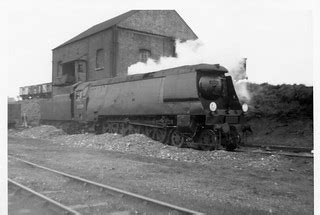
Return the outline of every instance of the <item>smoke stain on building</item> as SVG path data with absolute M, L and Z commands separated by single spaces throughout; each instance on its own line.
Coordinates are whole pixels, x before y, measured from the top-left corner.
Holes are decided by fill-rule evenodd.
M 162 56 L 175 56 L 175 40 L 179 39 L 183 41 L 197 39 L 196 35 L 175 10 L 133 10 L 96 25 L 92 27 L 53 49 L 53 61 L 52 69 L 53 95 L 64 94 L 70 92 L 71 86 L 78 82 L 91 81 L 127 75 L 129 66 L 138 62 L 145 62 L 148 57 L 157 60 Z

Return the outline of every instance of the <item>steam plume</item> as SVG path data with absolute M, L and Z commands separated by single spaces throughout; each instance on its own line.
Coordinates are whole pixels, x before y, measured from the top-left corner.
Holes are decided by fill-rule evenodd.
M 232 68 L 229 72 L 232 77 L 234 81 L 234 83 L 235 89 L 240 101 L 242 102 L 249 103 L 251 98 L 250 94 L 247 88 L 248 81 L 247 80 L 248 78 L 246 72 L 246 62 L 247 58 L 242 58 L 235 67 Z
M 236 91 L 240 100 L 246 102 L 250 101 L 250 97 L 246 87 L 247 83 L 245 80 L 247 79 L 245 59 L 239 57 L 231 56 L 221 56 L 221 54 L 215 53 L 214 50 L 210 50 L 199 40 L 190 40 L 183 42 L 177 40 L 175 41 L 176 47 L 176 51 L 177 57 L 162 57 L 158 60 L 156 60 L 149 58 L 146 63 L 142 62 L 139 62 L 130 66 L 128 69 L 128 74 L 131 75 L 136 74 L 153 72 L 165 69 L 187 65 L 191 65 L 204 63 L 213 64 L 219 64 L 227 68 L 234 81 L 235 85 Z

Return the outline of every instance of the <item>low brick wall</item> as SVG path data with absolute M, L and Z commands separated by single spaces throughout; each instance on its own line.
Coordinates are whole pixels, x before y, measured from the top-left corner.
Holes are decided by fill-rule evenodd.
M 19 101 L 17 102 L 21 104 L 21 112 L 22 124 L 24 121 L 24 116 L 26 116 L 26 121 L 28 126 L 29 125 L 34 126 L 39 125 L 41 117 L 40 111 L 40 107 L 39 102 L 41 99 L 31 99 L 29 100 L 25 100 Z

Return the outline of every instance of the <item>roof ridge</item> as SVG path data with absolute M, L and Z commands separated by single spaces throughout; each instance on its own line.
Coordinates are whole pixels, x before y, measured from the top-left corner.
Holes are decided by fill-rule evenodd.
M 85 38 L 92 35 L 105 30 L 117 24 L 131 16 L 136 13 L 142 10 L 131 10 L 129 11 L 112 18 L 97 24 L 92 26 L 86 30 L 77 35 L 69 40 L 54 48 L 53 50 L 66 45 L 77 41 Z

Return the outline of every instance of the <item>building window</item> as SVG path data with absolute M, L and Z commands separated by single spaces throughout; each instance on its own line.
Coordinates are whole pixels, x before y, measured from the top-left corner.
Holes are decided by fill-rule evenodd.
M 142 62 L 146 63 L 148 59 L 148 57 L 149 59 L 151 55 L 151 51 L 146 49 L 140 49 L 139 52 L 139 57 L 140 57 L 139 61 Z
M 104 68 L 104 53 L 103 49 L 98 49 L 96 52 L 96 69 L 100 69 Z

